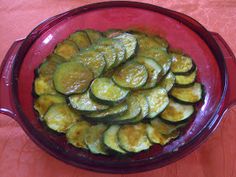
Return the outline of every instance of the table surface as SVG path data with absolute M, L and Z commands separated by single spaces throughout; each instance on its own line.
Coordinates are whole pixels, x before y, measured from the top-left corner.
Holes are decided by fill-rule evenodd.
M 236 107 L 232 107 L 226 114 L 220 125 L 213 134 L 209 137 L 207 141 L 196 150 L 186 157 L 168 166 L 159 169 L 141 173 L 125 175 L 116 175 L 97 173 L 73 167 L 65 164 L 52 157 L 43 151 L 33 143 L 15 121 L 4 115 L 0 115 L 0 177 L 25 177 L 29 176 L 38 177 L 77 177 L 91 176 L 96 177 L 116 176 L 131 177 L 142 177 L 146 176 L 153 177 L 218 177 L 232 177 L 236 176 L 236 138 L 235 134 L 236 122 Z M 32 1 L 22 0 L 0 0 L 0 39 L 1 43 L 0 48 L 0 63 L 14 40 L 25 37 L 38 23 L 47 18 L 82 5 L 94 2 L 100 2 L 97 0 L 81 0 L 75 1 L 59 0 L 36 0 Z M 154 4 L 181 12 L 191 16 L 204 25 L 208 30 L 218 32 L 228 43 L 235 54 L 236 52 L 236 0 L 213 0 L 209 1 L 203 0 L 181 0 L 183 1 L 171 0 L 160 1 L 154 0 L 140 0 L 140 1 Z

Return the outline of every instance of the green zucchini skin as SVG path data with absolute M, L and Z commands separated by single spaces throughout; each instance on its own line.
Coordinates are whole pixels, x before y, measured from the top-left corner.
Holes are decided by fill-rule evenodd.
M 91 44 L 89 38 L 89 37 L 86 32 L 87 31 L 85 31 L 81 30 L 83 31 L 78 31 L 70 35 L 69 39 L 74 42 L 75 42 L 79 49 L 81 50 L 85 48 L 88 48 Z
M 100 39 L 104 37 L 102 33 L 99 31 L 91 29 L 87 29 L 85 30 L 84 30 L 87 34 L 91 44 L 94 44 L 95 43 Z
M 169 71 L 167 75 L 164 76 L 164 79 L 163 77 L 159 85 L 159 86 L 165 89 L 166 89 L 167 93 L 168 92 L 174 87 L 175 84 L 176 86 L 176 78 L 174 74 L 170 71 Z
M 197 75 L 197 68 L 195 68 L 195 70 L 191 73 L 190 73 L 187 75 L 177 75 L 175 76 L 176 78 L 175 86 L 178 87 L 187 87 L 191 86 L 195 83 Z

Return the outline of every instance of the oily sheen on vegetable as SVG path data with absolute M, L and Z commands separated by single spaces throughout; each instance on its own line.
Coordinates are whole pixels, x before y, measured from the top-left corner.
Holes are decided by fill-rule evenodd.
M 154 145 L 164 146 L 180 136 L 182 131 L 186 126 L 196 110 L 195 105 L 202 101 L 204 97 L 204 86 L 198 79 L 197 67 L 192 58 L 184 53 L 179 53 L 169 52 L 167 40 L 154 35 L 146 34 L 140 31 L 131 30 L 109 29 L 103 32 L 92 29 L 87 29 L 83 30 L 78 30 L 56 45 L 54 51 L 46 57 L 36 70 L 36 74 L 34 82 L 34 92 L 37 96 L 34 101 L 34 108 L 38 114 L 38 118 L 49 128 L 57 133 L 64 134 L 68 144 L 76 148 L 87 150 L 94 154 L 118 157 L 135 154 L 148 149 Z

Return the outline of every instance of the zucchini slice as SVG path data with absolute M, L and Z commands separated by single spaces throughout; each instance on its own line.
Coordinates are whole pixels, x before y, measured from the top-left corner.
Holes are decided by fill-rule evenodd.
M 152 48 L 142 51 L 142 53 L 139 53 L 139 55 L 154 59 L 162 68 L 162 75 L 166 75 L 170 69 L 171 65 L 171 57 L 167 52 L 165 49 L 161 48 Z
M 170 95 L 175 99 L 178 101 L 188 104 L 192 104 L 197 102 L 201 100 L 203 95 L 203 91 L 202 86 L 200 83 L 195 82 L 193 86 L 187 87 L 179 88 L 181 87 L 175 87 L 171 90 Z
M 106 131 L 107 127 L 106 125 L 102 124 L 96 124 L 98 125 L 91 126 L 88 130 L 85 135 L 85 142 L 90 151 L 95 154 L 101 154 L 106 155 L 107 153 L 107 151 L 103 142 L 103 133 Z
M 57 93 L 54 87 L 52 77 L 48 75 L 46 77 L 46 75 L 44 76 L 39 76 L 39 77 L 35 79 L 34 84 L 34 90 L 37 95 L 48 94 L 55 94 Z
M 160 76 L 162 69 L 162 68 L 159 64 L 158 65 L 156 61 L 150 58 L 139 56 L 140 57 L 135 57 L 134 60 L 143 65 L 144 65 L 147 70 L 148 74 L 148 78 L 146 84 L 141 88 L 146 89 L 152 88 L 156 86 L 158 81 L 160 80 Z
M 70 127 L 66 133 L 66 137 L 68 142 L 69 143 L 76 147 L 80 148 L 87 149 L 87 146 L 85 142 L 85 134 L 86 134 L 88 130 L 91 126 L 88 122 L 84 121 L 81 121 L 77 122 Z
M 132 96 L 129 96 L 126 100 L 126 101 L 128 105 L 128 110 L 122 115 L 115 118 L 111 120 L 111 123 L 116 124 L 121 124 L 128 123 L 137 117 L 141 112 L 141 108 L 136 97 L 131 95 Z
M 121 147 L 121 148 L 125 150 L 125 151 L 132 152 L 136 153 L 147 149 L 152 145 L 147 136 L 146 131 L 147 125 L 143 123 L 137 123 L 139 124 L 131 125 L 125 125 L 120 128 L 118 132 L 118 136 L 119 144 Z
M 38 69 L 38 73 L 40 76 L 44 76 L 48 75 L 52 76 L 57 66 L 58 65 L 66 61 L 64 58 L 58 55 L 54 54 L 50 54 L 47 58 L 45 62 L 41 64 L 39 68 Z
M 172 59 L 171 71 L 175 74 L 187 74 L 195 69 L 195 65 L 190 57 L 185 56 L 181 54 L 175 53 L 171 53 Z
M 163 49 L 167 49 L 168 48 L 168 44 L 167 40 L 164 39 L 158 36 L 153 36 L 153 38 Z
M 78 31 L 70 35 L 69 39 L 75 42 L 79 49 L 81 49 L 88 48 L 90 45 L 90 41 L 88 36 L 86 32 L 84 31 Z
M 77 121 L 81 119 L 81 116 L 73 110 L 69 108 L 67 104 L 65 103 L 56 103 L 58 104 L 54 104 L 49 108 L 44 117 L 44 119 L 48 127 L 53 130 L 59 132 L 64 133 Z
M 123 33 L 119 35 L 114 37 L 114 39 L 118 40 L 124 45 L 126 52 L 126 60 L 127 60 L 134 56 L 136 52 L 137 48 L 138 45 L 137 40 L 132 34 L 127 33 Z
M 45 114 L 51 105 L 55 104 L 56 103 L 64 103 L 66 102 L 64 97 L 60 95 L 54 95 L 46 94 L 42 94 L 44 95 L 40 95 L 35 101 L 34 104 L 34 108 L 39 114 L 41 120 L 43 120 L 43 118 Z
M 112 78 L 115 83 L 120 86 L 125 88 L 136 89 L 141 87 L 146 84 L 148 77 L 148 73 L 146 67 L 143 65 L 133 61 L 126 63 L 117 69 L 114 73 Z
M 93 78 L 93 73 L 86 67 L 80 63 L 78 62 L 67 62 L 58 66 L 55 72 L 54 71 L 53 79 L 55 87 L 57 91 L 66 95 L 68 95 L 74 93 L 82 93 L 86 91 L 90 84 Z
M 85 29 L 87 30 L 83 30 L 86 32 L 91 43 L 92 44 L 96 43 L 99 39 L 103 37 L 102 33 L 98 31 L 91 29 Z
M 107 46 L 95 45 L 94 48 L 95 51 L 103 55 L 105 59 L 106 62 L 105 71 L 111 69 L 115 66 L 116 60 L 117 56 L 116 58 L 116 53 L 114 47 L 112 46 Z
M 177 130 L 176 130 L 171 133 L 167 135 L 165 135 L 161 134 L 157 128 L 158 127 L 154 127 L 154 126 L 149 124 L 148 126 L 147 124 L 147 135 L 150 141 L 153 143 L 164 145 L 165 145 L 171 141 L 173 139 L 177 138 L 179 136 L 180 132 Z
M 109 108 L 109 106 L 98 103 L 92 100 L 89 95 L 89 91 L 86 91 L 86 92 L 82 94 L 78 94 L 69 96 L 68 101 L 69 99 L 69 104 L 75 109 L 79 111 L 85 112 L 89 112 L 100 111 L 105 110 Z
M 70 58 L 76 55 L 79 51 L 78 47 L 77 46 L 73 41 L 69 40 L 64 40 L 64 41 L 58 44 L 55 49 L 54 52 L 55 53 L 60 56 L 66 59 L 66 60 L 70 60 Z
M 108 38 L 112 38 L 117 36 L 125 32 L 119 29 L 110 29 L 102 33 Z
M 175 85 L 178 86 L 189 86 L 193 84 L 195 82 L 197 73 L 197 69 L 196 68 L 193 72 L 188 75 L 176 75 L 175 78 L 176 76 L 176 81 Z
M 170 102 L 166 109 L 162 112 L 160 116 L 162 119 L 167 121 L 171 123 L 180 123 L 186 120 L 191 117 L 191 116 L 194 112 L 194 107 L 191 105 L 184 105 L 176 102 L 172 100 L 170 100 Z
M 119 65 L 121 63 L 125 61 L 125 48 L 123 44 L 117 40 L 115 40 L 111 38 L 104 38 L 100 40 L 99 40 L 97 45 L 104 46 L 112 46 L 114 49 L 116 53 L 117 58 L 116 59 L 116 63 L 115 61 L 114 67 Z
M 104 104 L 110 104 L 112 105 L 123 101 L 127 96 L 129 92 L 129 90 L 127 90 L 118 86 L 109 78 L 108 78 L 102 77 L 104 78 L 98 78 L 93 81 L 90 87 L 90 91 L 91 97 L 95 100 Z
M 103 141 L 106 146 L 113 151 L 123 154 L 126 154 L 126 150 L 125 152 L 119 145 L 118 136 L 117 137 L 118 133 L 118 132 L 120 128 L 120 126 L 118 125 L 113 125 L 111 126 L 104 132 L 103 137 Z
M 169 103 L 169 99 L 167 93 L 168 92 L 164 89 L 159 87 L 157 87 L 146 91 L 145 94 L 146 94 L 149 106 L 149 112 L 147 116 L 149 118 L 153 118 L 157 116 L 159 114 L 166 108 Z
M 119 104 L 102 111 L 89 113 L 87 114 L 83 114 L 87 117 L 95 121 L 106 121 L 110 122 L 111 120 L 112 119 L 122 115 L 123 114 L 128 110 L 128 106 L 126 102 L 123 102 Z
M 160 83 L 159 86 L 166 89 L 167 92 L 169 92 L 173 87 L 175 83 L 176 79 L 175 75 L 171 72 L 170 72 L 166 75 L 165 76 Z
M 172 133 L 172 132 L 185 125 L 187 124 L 176 124 L 178 125 L 168 124 L 166 123 L 159 118 L 156 118 L 151 121 L 150 122 L 150 123 L 154 129 L 158 129 L 156 130 L 163 135 L 168 135 Z
M 104 56 L 96 51 L 92 48 L 89 48 L 84 50 L 77 55 L 72 58 L 71 60 L 80 62 L 81 63 L 85 66 L 92 71 L 95 78 L 99 77 L 104 71 L 106 66 L 106 62 Z

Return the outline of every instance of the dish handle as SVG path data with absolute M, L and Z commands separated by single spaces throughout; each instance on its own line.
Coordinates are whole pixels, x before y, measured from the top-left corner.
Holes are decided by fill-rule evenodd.
M 20 39 L 16 41 L 15 41 L 10 48 L 5 56 L 5 57 L 2 62 L 0 68 L 0 113 L 2 113 L 11 117 L 16 120 L 17 118 L 16 112 L 12 101 L 12 74 L 13 74 L 12 70 L 14 62 L 16 59 L 16 55 L 18 51 L 24 40 L 25 39 Z
M 236 105 L 236 89 L 235 91 L 236 85 L 236 59 L 232 51 L 225 41 L 218 33 L 212 32 L 211 33 L 221 50 L 223 54 L 225 60 L 228 76 L 228 86 L 227 93 L 224 104 L 224 113 L 231 107 L 234 105 Z

